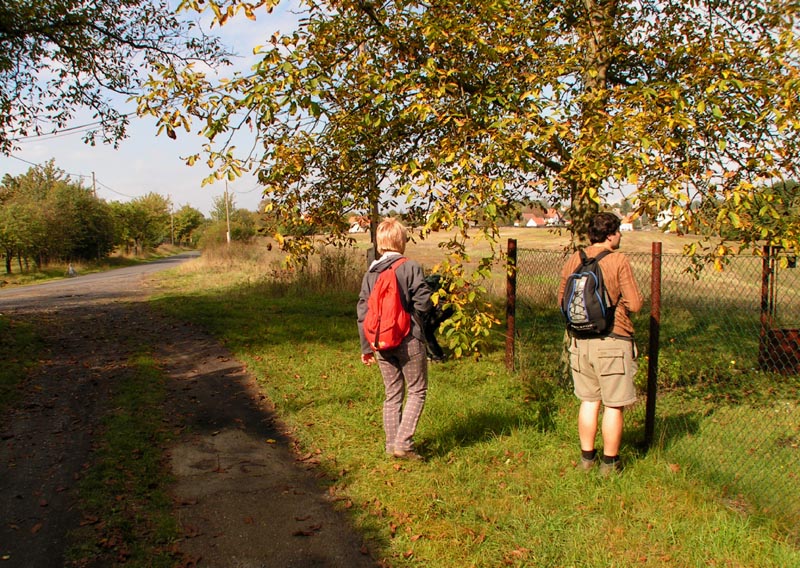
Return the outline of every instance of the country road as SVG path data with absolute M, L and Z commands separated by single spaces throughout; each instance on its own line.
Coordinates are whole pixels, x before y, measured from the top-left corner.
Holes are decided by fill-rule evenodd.
M 116 383 L 130 368 L 128 360 L 143 349 L 151 353 L 167 380 L 168 395 L 163 412 L 173 431 L 180 433 L 170 448 L 164 448 L 164 463 L 174 481 L 170 491 L 182 536 L 174 545 L 176 566 L 218 567 L 333 568 L 365 568 L 377 566 L 369 549 L 319 485 L 319 472 L 298 458 L 290 438 L 247 368 L 214 339 L 196 327 L 175 320 L 153 309 L 147 301 L 153 272 L 175 267 L 197 255 L 187 254 L 132 267 L 24 287 L 0 290 L 0 315 L 32 323 L 45 344 L 37 368 L 21 382 L 19 402 L 0 418 L 0 567 L 45 568 L 64 566 L 124 566 L 125 551 L 107 545 L 77 559 L 68 557 L 73 530 L 86 522 L 77 490 L 84 471 L 92 464 L 105 417 L 112 411 Z
M 199 256 L 199 252 L 189 252 L 138 265 L 102 272 L 88 274 L 75 277 L 18 287 L 0 288 L 0 314 L 4 310 L 24 310 L 28 308 L 40 309 L 49 306 L 62 306 L 69 304 L 128 298 L 132 295 L 140 295 L 146 291 L 142 286 L 143 279 L 153 273 L 176 267 L 182 263 Z

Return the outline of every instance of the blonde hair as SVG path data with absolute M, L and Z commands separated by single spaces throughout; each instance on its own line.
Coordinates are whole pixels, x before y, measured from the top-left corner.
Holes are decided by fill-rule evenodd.
M 392 251 L 400 253 L 404 253 L 407 239 L 407 233 L 406 229 L 401 222 L 394 218 L 387 218 L 379 224 L 376 233 L 376 242 L 378 254 L 382 254 L 387 251 Z

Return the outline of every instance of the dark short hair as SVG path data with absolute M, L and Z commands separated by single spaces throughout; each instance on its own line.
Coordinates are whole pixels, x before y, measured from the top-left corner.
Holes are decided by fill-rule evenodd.
M 591 244 L 603 242 L 611 235 L 615 234 L 619 230 L 621 222 L 619 218 L 614 214 L 609 212 L 602 212 L 595 215 L 591 220 L 588 229 L 588 233 L 589 239 Z

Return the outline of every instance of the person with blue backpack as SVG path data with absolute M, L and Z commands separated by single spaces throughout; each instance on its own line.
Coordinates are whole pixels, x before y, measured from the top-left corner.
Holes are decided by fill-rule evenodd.
M 623 410 L 637 400 L 634 378 L 637 371 L 636 348 L 633 336 L 634 328 L 629 314 L 638 312 L 643 304 L 643 298 L 636 281 L 628 257 L 618 251 L 621 239 L 619 218 L 610 212 L 601 212 L 592 218 L 588 228 L 589 246 L 573 253 L 563 266 L 558 296 L 559 305 L 566 319 L 569 338 L 569 357 L 575 394 L 581 402 L 578 417 L 578 430 L 581 453 L 580 467 L 589 471 L 599 461 L 601 475 L 622 470 L 619 455 L 624 424 Z M 601 407 L 603 411 L 601 431 L 603 444 L 602 458 L 598 460 L 595 444 Z
M 385 396 L 383 407 L 383 420 L 386 453 L 394 458 L 414 460 L 422 459 L 415 449 L 414 436 L 427 396 L 428 372 L 425 334 L 423 323 L 428 314 L 433 311 L 432 291 L 426 282 L 422 267 L 415 261 L 404 256 L 408 233 L 400 221 L 388 217 L 377 226 L 376 241 L 379 258 L 373 261 L 363 278 L 357 308 L 358 326 L 361 344 L 361 362 L 369 366 L 377 361 L 384 382 Z

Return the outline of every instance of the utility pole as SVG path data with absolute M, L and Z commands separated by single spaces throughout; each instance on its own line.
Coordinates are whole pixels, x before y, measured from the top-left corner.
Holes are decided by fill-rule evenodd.
M 171 230 L 171 245 L 174 246 L 174 221 L 173 204 L 172 199 L 170 194 L 169 197 L 170 214 Z
M 230 225 L 229 208 L 228 183 L 226 179 L 225 184 L 225 200 L 226 220 L 226 224 L 227 228 L 226 235 L 227 244 L 230 245 L 231 239 Z
M 92 171 L 92 185 L 93 195 L 96 200 L 97 197 L 96 186 L 96 182 L 95 173 L 96 172 Z

